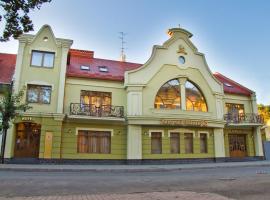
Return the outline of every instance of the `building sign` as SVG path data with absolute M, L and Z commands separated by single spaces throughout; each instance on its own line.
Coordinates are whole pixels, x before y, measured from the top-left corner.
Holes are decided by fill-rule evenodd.
M 191 120 L 185 119 L 183 120 L 161 120 L 161 124 L 165 125 L 178 126 L 190 126 L 205 127 L 208 125 L 207 121 L 203 120 Z
M 32 117 L 22 117 L 22 119 L 21 117 L 22 121 L 32 121 Z

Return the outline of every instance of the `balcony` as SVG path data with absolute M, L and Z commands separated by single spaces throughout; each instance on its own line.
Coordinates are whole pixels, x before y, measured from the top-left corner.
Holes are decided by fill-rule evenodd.
M 241 114 L 229 113 L 224 115 L 224 119 L 227 123 L 228 124 L 263 124 L 264 122 L 263 116 L 261 115 L 256 114 L 252 113 L 245 113 Z
M 70 106 L 70 114 L 73 115 L 87 116 L 98 117 L 110 117 L 123 118 L 124 116 L 124 107 L 122 106 L 104 105 L 97 107 L 96 105 L 92 104 L 85 104 L 75 103 L 71 103 Z

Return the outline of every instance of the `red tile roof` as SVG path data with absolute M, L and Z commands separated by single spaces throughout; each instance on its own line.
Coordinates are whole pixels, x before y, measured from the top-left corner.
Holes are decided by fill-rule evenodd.
M 12 54 L 0 53 L 0 84 L 7 84 L 11 83 L 12 78 L 14 73 L 16 62 L 16 54 Z
M 79 54 L 79 50 L 75 50 L 71 50 L 69 54 L 69 59 L 67 69 L 67 76 L 70 77 L 80 77 L 84 78 L 101 79 L 105 80 L 122 81 L 124 80 L 124 72 L 130 70 L 138 68 L 143 65 L 142 64 L 126 62 L 122 62 L 118 61 L 104 59 L 94 58 L 91 56 L 83 56 Z M 99 69 L 100 66 L 106 66 L 108 70 L 108 72 L 100 72 Z M 91 67 L 89 71 L 85 70 L 81 70 L 80 68 L 82 65 Z M 76 51 L 76 55 L 72 52 Z
M 216 71 L 213 75 L 223 84 L 224 92 L 224 93 L 240 95 L 249 96 L 253 93 L 254 93 L 253 91 L 232 80 L 225 76 L 217 72 Z
M 118 81 L 123 81 L 125 71 L 136 69 L 142 66 L 142 64 L 126 62 L 123 62 L 98 58 L 94 58 L 94 51 L 89 51 L 74 49 L 70 49 L 69 54 L 69 58 L 67 64 L 67 71 L 66 73 L 67 77 L 87 78 L 92 79 L 96 79 Z M 11 82 L 15 67 L 16 61 L 16 54 L 8 54 L 0 53 L 0 83 L 6 84 Z M 249 96 L 254 92 L 249 89 L 219 73 L 212 74 L 223 84 L 224 92 L 230 94 L 235 94 L 240 95 Z M 108 68 L 108 72 L 100 72 L 99 69 L 100 66 L 105 66 Z M 90 66 L 90 71 L 80 69 L 81 65 Z

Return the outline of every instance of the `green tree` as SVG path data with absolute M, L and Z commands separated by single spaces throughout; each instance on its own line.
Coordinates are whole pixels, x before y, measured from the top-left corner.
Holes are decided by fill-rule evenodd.
M 34 10 L 36 9 L 40 9 L 42 4 L 47 2 L 51 2 L 51 0 L 0 0 L 0 25 L 4 28 L 3 33 L 0 37 L 0 41 L 4 42 L 9 40 L 10 37 L 17 38 L 23 33 L 26 33 L 33 30 L 34 28 L 32 21 L 29 16 L 29 12 Z M 2 26 L 1 23 L 5 23 L 5 26 Z
M 258 106 L 258 110 L 259 114 L 263 116 L 265 124 L 269 119 L 270 121 L 270 105 L 266 105 L 260 104 Z
M 25 88 L 24 88 L 17 93 L 19 94 L 13 94 L 13 84 L 11 84 L 4 89 L 4 94 L 3 99 L 0 103 L 0 114 L 2 119 L 0 128 L 0 132 L 2 132 L 2 136 L 1 155 L 1 163 L 4 163 L 4 153 L 6 141 L 7 131 L 10 127 L 10 124 L 15 117 L 21 112 L 31 108 L 32 107 L 29 107 L 27 103 L 21 103 L 24 95 Z

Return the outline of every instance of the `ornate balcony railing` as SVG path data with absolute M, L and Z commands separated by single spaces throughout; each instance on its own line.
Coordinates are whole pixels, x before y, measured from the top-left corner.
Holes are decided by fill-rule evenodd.
M 114 117 L 123 118 L 124 116 L 124 107 L 122 106 L 104 105 L 98 107 L 93 104 L 85 104 L 75 103 L 71 103 L 70 106 L 70 114 L 73 115 L 80 115 L 98 117 Z
M 256 114 L 252 113 L 239 114 L 229 113 L 224 115 L 224 120 L 228 123 L 235 124 L 246 123 L 250 123 L 263 124 L 264 122 L 263 116 L 261 115 Z

